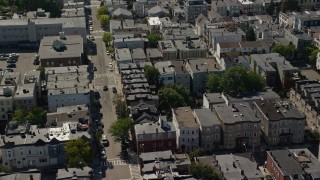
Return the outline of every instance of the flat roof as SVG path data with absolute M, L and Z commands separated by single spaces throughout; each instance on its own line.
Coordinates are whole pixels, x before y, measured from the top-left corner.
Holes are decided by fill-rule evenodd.
M 262 111 L 264 115 L 266 115 L 269 120 L 276 120 L 285 119 L 300 120 L 305 118 L 305 115 L 298 111 L 298 109 L 291 104 L 292 103 L 287 100 L 262 100 L 255 100 L 255 105 Z
M 179 127 L 186 128 L 198 128 L 199 126 L 196 122 L 191 109 L 190 106 L 185 106 L 187 107 L 183 107 L 173 108 L 172 110 L 179 126 Z
M 41 60 L 42 59 L 51 59 L 70 58 L 77 57 L 81 58 L 83 51 L 84 46 L 83 45 L 83 38 L 79 35 L 67 35 L 65 40 L 60 38 L 59 36 L 49 36 L 45 37 L 41 40 L 39 49 L 38 54 Z
M 198 118 L 199 121 L 201 125 L 202 126 L 206 127 L 210 126 L 219 125 L 221 124 L 218 118 L 214 112 L 213 112 L 209 109 L 194 109 L 194 112 Z
M 159 17 L 148 17 L 148 24 L 152 26 L 157 25 L 161 25 L 161 21 L 160 21 Z
M 242 122 L 260 122 L 260 119 L 255 116 L 255 113 L 250 106 L 250 104 L 246 102 L 242 102 L 240 103 L 236 102 L 229 106 L 225 104 L 219 104 L 213 105 L 215 111 L 220 120 L 221 121 L 225 124 L 232 124 Z
M 207 58 L 203 58 L 201 59 L 191 59 L 185 60 L 188 62 L 186 62 L 191 69 L 193 73 L 199 72 L 210 71 L 223 71 L 219 64 L 215 59 Z

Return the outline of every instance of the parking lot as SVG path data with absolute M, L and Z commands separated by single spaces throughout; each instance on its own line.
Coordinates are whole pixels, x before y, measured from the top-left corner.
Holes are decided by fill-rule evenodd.
M 24 72 L 28 72 L 36 69 L 40 66 L 39 65 L 35 65 L 33 64 L 35 57 L 37 53 L 38 52 L 19 52 L 17 49 L 16 51 L 12 50 L 8 50 L 4 52 L 1 52 L 0 50 L 0 54 L 6 54 L 15 53 L 19 54 L 19 57 L 17 62 L 16 63 L 16 68 L 9 68 L 14 70 L 14 72 L 20 72 L 23 74 Z M 7 64 L 8 64 L 6 60 L 0 60 L 0 67 L 3 69 L 7 69 Z

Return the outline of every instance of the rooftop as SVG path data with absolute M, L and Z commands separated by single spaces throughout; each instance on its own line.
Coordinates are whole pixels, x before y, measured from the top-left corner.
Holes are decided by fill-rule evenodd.
M 45 73 L 48 77 L 48 75 L 58 74 L 62 74 L 79 73 L 84 73 L 88 72 L 88 65 L 83 65 L 79 66 L 72 66 L 56 67 L 46 67 L 45 69 Z
M 139 156 L 143 162 L 154 161 L 158 159 L 158 161 L 161 157 L 162 160 L 168 160 L 173 158 L 173 155 L 171 150 L 166 150 L 168 151 L 161 151 L 153 152 L 141 153 Z
M 158 122 L 153 122 L 137 124 L 134 126 L 135 132 L 136 135 L 143 134 L 152 134 L 157 133 L 174 132 L 175 134 L 175 130 L 173 126 L 172 122 L 163 121 L 159 120 Z
M 148 24 L 151 26 L 156 26 L 154 25 L 159 26 L 161 25 L 161 21 L 160 21 L 159 17 L 148 17 Z
M 120 8 L 116 9 L 116 10 L 112 12 L 112 14 L 117 16 L 121 16 L 126 15 L 124 16 L 132 17 L 132 12 L 131 12 L 126 9 Z
M 122 48 L 120 49 L 116 49 L 115 52 L 115 57 L 117 62 L 122 61 L 126 61 L 131 60 L 132 62 L 132 58 L 129 48 Z
M 83 53 L 83 47 L 84 49 L 83 42 L 83 38 L 79 35 L 68 35 L 70 36 L 65 36 L 65 38 L 60 39 L 62 38 L 55 36 L 47 36 L 42 39 L 40 43 L 39 51 L 38 52 L 40 59 L 54 59 L 67 58 L 80 57 Z
M 194 109 L 195 116 L 197 117 L 200 123 L 200 126 L 207 127 L 209 126 L 220 125 L 220 122 L 218 118 L 214 112 L 213 112 L 209 109 Z
M 35 90 L 35 84 L 25 84 L 21 85 L 18 85 L 17 88 L 15 95 L 15 98 L 34 98 Z
M 292 70 L 296 71 L 299 69 L 296 67 L 292 66 L 290 62 L 285 59 L 284 57 L 277 53 L 271 53 L 267 54 L 253 54 L 251 55 L 251 59 L 256 62 L 257 66 L 258 66 L 264 71 L 277 71 L 275 68 L 274 64 L 276 64 L 276 65 L 279 70 L 288 71 Z
M 260 109 L 258 110 L 262 111 L 265 116 L 270 120 L 290 119 L 295 120 L 300 120 L 306 117 L 301 113 L 299 112 L 297 108 L 292 105 L 288 100 L 255 100 L 255 105 Z
M 147 56 L 149 56 L 151 58 L 162 58 L 162 55 L 160 51 L 156 48 L 147 48 L 146 51 Z
M 144 50 L 141 48 L 135 48 L 137 49 L 132 49 L 131 51 L 131 55 L 133 60 L 145 60 L 146 58 L 146 56 Z
M 162 41 L 158 41 L 158 45 L 159 45 L 162 51 L 177 51 L 172 40 L 164 40 Z
M 92 177 L 91 176 L 92 170 L 90 167 L 86 166 L 87 167 L 79 168 L 64 168 L 58 169 L 57 175 L 57 179 L 74 179 L 74 177 L 77 177 L 81 179 L 88 178 Z
M 172 110 L 177 122 L 179 126 L 179 127 L 186 128 L 198 128 L 199 126 L 196 122 L 196 121 L 193 115 L 192 110 L 189 105 L 185 107 L 183 107 L 173 108 Z
M 176 39 L 175 44 L 177 48 L 177 49 L 181 50 L 196 49 L 205 49 L 207 48 L 205 43 L 199 40 L 190 40 L 186 41 L 182 40 L 177 40 Z
M 212 72 L 223 71 L 218 63 L 215 59 L 211 59 L 207 58 L 208 59 L 190 59 L 186 60 L 186 64 L 190 67 L 193 73 L 202 72 L 208 72 L 206 71 Z
M 242 122 L 260 122 L 260 120 L 256 117 L 255 113 L 247 102 L 243 102 L 241 103 L 233 103 L 233 104 L 229 106 L 225 104 L 219 104 L 213 105 L 214 109 L 214 110 L 217 114 L 218 118 L 225 124 L 232 124 Z
M 159 61 L 161 62 L 156 62 L 154 65 L 155 68 L 157 68 L 160 74 L 160 75 L 167 74 L 173 74 L 175 70 L 174 69 L 172 63 L 171 65 L 171 61 Z

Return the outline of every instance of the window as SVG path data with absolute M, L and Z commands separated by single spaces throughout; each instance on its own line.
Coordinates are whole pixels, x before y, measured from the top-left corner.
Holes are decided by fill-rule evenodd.
M 140 141 L 143 140 L 143 135 L 139 135 L 139 139 Z
M 21 161 L 17 161 L 17 164 L 21 164 Z
M 184 138 L 182 138 L 182 142 L 184 142 Z
M 153 147 L 156 148 L 157 143 L 153 143 Z
M 194 142 L 194 138 L 192 138 L 192 142 Z
M 257 135 L 257 133 L 252 134 L 254 135 L 255 138 Z
M 170 142 L 168 142 L 168 146 L 171 147 L 172 143 Z
M 31 154 L 31 150 L 29 148 L 29 154 Z
M 184 134 L 184 130 L 182 130 L 182 134 Z
M 156 134 L 152 134 L 153 141 L 154 140 L 156 139 Z
M 144 146 L 144 144 L 140 144 L 140 148 L 143 148 Z
M 192 131 L 192 134 L 194 134 L 194 131 Z

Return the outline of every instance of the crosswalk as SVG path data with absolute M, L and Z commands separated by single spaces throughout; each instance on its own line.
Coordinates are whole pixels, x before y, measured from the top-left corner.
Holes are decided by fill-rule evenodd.
M 114 159 L 116 160 L 109 160 L 105 162 L 101 162 L 101 166 L 104 167 L 109 167 L 120 166 L 129 165 L 130 163 L 130 161 L 128 160 Z
M 139 165 L 135 164 L 130 164 L 129 167 L 131 176 L 131 180 L 132 178 L 135 179 L 142 179 L 142 177 L 140 173 L 140 170 Z
M 109 77 L 114 77 L 114 74 L 110 73 L 105 73 L 107 74 L 96 74 L 95 73 L 94 78 L 98 78 Z
M 96 33 L 104 33 L 106 31 L 102 30 L 96 30 L 94 31 L 90 31 L 91 34 Z

